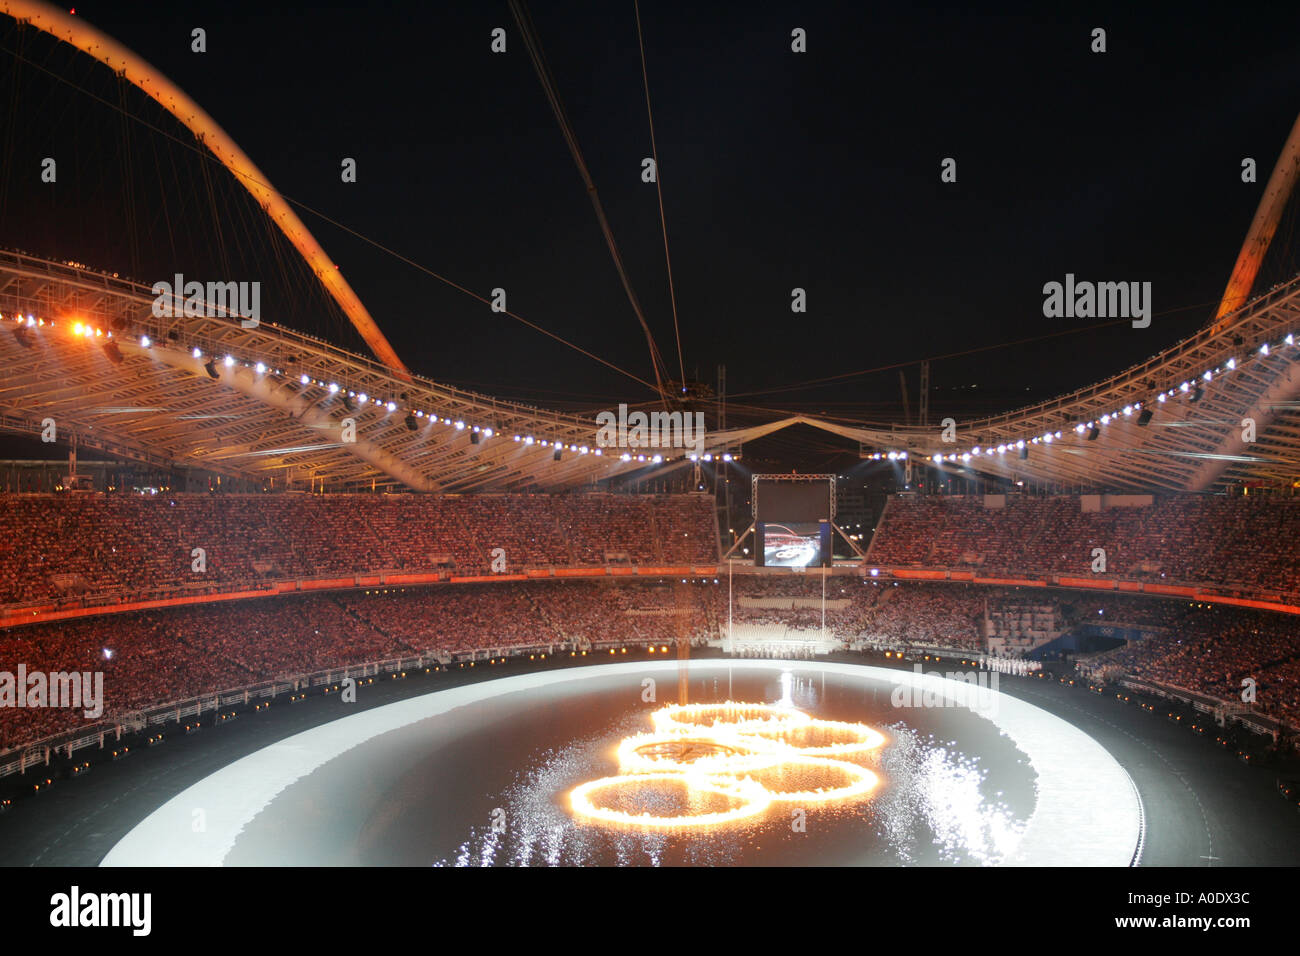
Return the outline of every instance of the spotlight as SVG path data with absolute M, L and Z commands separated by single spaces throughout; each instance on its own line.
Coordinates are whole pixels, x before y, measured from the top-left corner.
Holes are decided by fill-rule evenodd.
M 356 403 L 350 395 L 345 392 L 342 398 L 342 402 L 346 410 L 350 412 L 356 409 Z
M 1100 434 L 1100 430 L 1098 426 L 1094 425 L 1089 430 L 1087 436 L 1087 441 L 1096 441 Z
M 151 338 L 147 335 L 142 335 L 140 339 L 140 346 L 143 348 L 149 348 L 151 345 Z
M 214 358 L 210 358 L 204 365 L 204 368 L 209 376 L 214 380 L 219 379 L 220 375 L 216 367 L 216 362 Z
M 1027 445 L 1022 444 L 1019 449 L 1019 460 L 1027 460 L 1029 456 L 1029 450 Z
M 562 456 L 562 450 L 558 443 L 554 450 L 553 455 L 553 460 L 557 462 L 561 460 Z
M 13 329 L 13 333 L 18 343 L 24 348 L 31 349 L 35 347 L 35 343 L 28 332 L 26 327 L 19 325 Z
M 1194 403 L 1200 401 L 1204 394 L 1204 389 L 1198 383 L 1194 388 L 1191 394 L 1189 401 Z
M 1138 427 L 1147 427 L 1153 418 L 1153 411 L 1149 408 L 1143 408 L 1139 414 L 1137 421 Z
M 103 350 L 107 358 L 115 365 L 123 363 L 123 356 L 115 341 L 108 339 L 102 345 Z
M 405 418 L 405 424 L 408 430 L 412 431 L 416 431 L 418 427 L 418 420 L 413 414 L 408 413 Z
M 479 431 L 476 430 L 470 433 L 470 441 L 472 445 L 479 445 L 481 441 L 481 435 Z

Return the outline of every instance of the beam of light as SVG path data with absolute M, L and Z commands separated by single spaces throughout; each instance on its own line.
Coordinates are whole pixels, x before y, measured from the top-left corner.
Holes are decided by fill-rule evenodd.
M 620 774 L 585 782 L 568 793 L 569 807 L 576 817 L 591 822 L 655 829 L 700 828 L 737 823 L 762 814 L 774 803 L 831 803 L 865 798 L 877 788 L 880 779 L 871 770 L 835 757 L 864 756 L 884 743 L 884 735 L 864 724 L 815 719 L 791 706 L 728 702 L 720 704 L 668 705 L 650 714 L 655 732 L 624 737 L 616 751 Z M 600 804 L 599 796 L 618 790 L 640 790 L 663 783 L 683 788 L 692 806 L 713 795 L 735 803 L 730 809 L 667 814 L 635 813 Z M 775 789 L 755 778 L 765 775 L 782 775 L 793 768 L 834 773 L 845 780 L 841 785 L 792 791 Z

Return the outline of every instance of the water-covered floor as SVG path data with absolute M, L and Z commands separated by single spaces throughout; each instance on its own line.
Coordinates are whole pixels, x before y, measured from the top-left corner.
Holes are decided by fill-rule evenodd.
M 106 863 L 224 863 L 230 865 L 982 865 L 1011 863 L 1124 865 L 1139 841 L 1139 803 L 1125 773 L 1091 737 L 1044 711 L 1004 694 L 983 699 L 979 714 L 962 706 L 927 706 L 945 698 L 898 692 L 919 679 L 908 672 L 832 664 L 746 660 L 691 662 L 687 693 L 692 704 L 742 700 L 797 709 L 817 719 L 867 724 L 885 735 L 883 745 L 850 758 L 880 780 L 869 794 L 832 802 L 776 801 L 745 821 L 673 829 L 606 824 L 575 816 L 568 798 L 574 786 L 620 773 L 615 751 L 624 737 L 651 731 L 651 713 L 678 698 L 677 664 L 625 664 L 512 678 L 431 694 L 325 724 L 238 761 L 180 794 L 137 827 L 107 856 Z M 690 801 L 666 786 L 659 792 L 630 788 L 634 812 L 691 812 Z M 191 832 L 195 809 L 203 810 L 203 832 Z M 159 827 L 174 835 L 160 852 Z M 806 787 L 842 784 L 828 778 Z M 656 804 L 686 801 L 672 810 Z

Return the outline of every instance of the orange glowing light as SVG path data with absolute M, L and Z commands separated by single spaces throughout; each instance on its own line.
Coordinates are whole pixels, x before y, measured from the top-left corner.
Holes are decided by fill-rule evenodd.
M 568 794 L 572 813 L 584 821 L 653 829 L 695 828 L 731 824 L 756 817 L 776 803 L 819 804 L 863 799 L 870 795 L 880 782 L 875 772 L 838 757 L 861 757 L 882 745 L 885 737 L 868 725 L 816 719 L 797 709 L 774 705 L 728 702 L 721 704 L 669 705 L 650 714 L 655 732 L 624 737 L 616 751 L 620 774 L 582 783 Z M 693 812 L 667 815 L 639 814 L 602 804 L 598 798 L 615 791 L 649 786 L 673 785 L 684 788 Z M 796 768 L 841 778 L 837 785 L 795 790 L 777 789 L 758 779 L 764 775 L 782 777 Z M 735 805 L 721 811 L 702 806 L 712 798 L 732 801 Z

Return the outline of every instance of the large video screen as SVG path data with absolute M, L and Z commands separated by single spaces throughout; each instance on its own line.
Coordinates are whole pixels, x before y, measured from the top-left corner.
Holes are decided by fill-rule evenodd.
M 793 522 L 789 523 L 758 523 L 760 565 L 771 567 L 817 567 L 823 564 L 824 551 L 823 528 L 828 527 L 819 522 Z
M 756 481 L 755 520 L 764 522 L 797 523 L 816 522 L 831 519 L 831 483 L 829 478 L 818 480 L 792 480 L 759 476 Z

